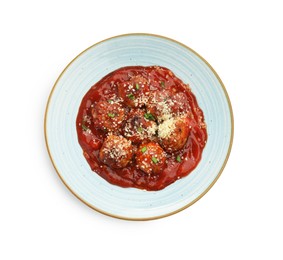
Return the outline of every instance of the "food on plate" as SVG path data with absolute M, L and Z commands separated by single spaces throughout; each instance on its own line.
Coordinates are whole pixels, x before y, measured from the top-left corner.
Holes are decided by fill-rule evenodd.
M 148 190 L 160 190 L 171 184 L 177 180 L 188 175 L 197 165 L 201 159 L 201 155 L 207 140 L 207 131 L 203 113 L 196 99 L 189 86 L 176 77 L 173 72 L 166 68 L 157 66 L 131 66 L 118 69 L 110 73 L 93 85 L 83 98 L 78 112 L 76 124 L 79 144 L 82 148 L 84 156 L 93 171 L 112 184 L 124 187 L 131 187 Z
M 151 142 L 149 143 L 145 143 L 139 146 L 139 147 L 136 153 L 136 167 L 149 175 L 153 174 L 158 174 L 162 172 L 166 165 L 166 154 L 159 144 L 155 142 Z
M 110 100 L 106 101 L 100 101 L 95 104 L 92 108 L 91 112 L 94 126 L 100 128 L 109 132 L 114 131 L 120 127 L 125 117 L 125 110 L 121 104 L 117 102 L 114 102 L 114 100 Z
M 167 152 L 171 153 L 179 150 L 183 148 L 186 143 L 189 136 L 191 125 L 190 126 L 190 121 L 185 115 L 181 117 L 175 116 L 177 117 L 172 117 L 166 120 L 159 124 L 158 129 L 158 135 L 159 141 L 161 145 Z
M 110 167 L 115 168 L 122 168 L 126 167 L 131 160 L 133 155 L 133 148 L 130 141 L 120 135 L 119 136 L 113 135 L 111 134 L 106 137 L 103 143 L 99 153 L 99 158 L 102 162 Z
M 145 117 L 145 111 L 141 109 L 132 109 L 132 110 L 129 114 L 127 119 L 124 124 L 122 131 L 124 136 L 131 141 L 136 144 L 138 144 L 142 142 L 145 142 L 156 139 L 156 136 L 157 126 L 156 122 Z

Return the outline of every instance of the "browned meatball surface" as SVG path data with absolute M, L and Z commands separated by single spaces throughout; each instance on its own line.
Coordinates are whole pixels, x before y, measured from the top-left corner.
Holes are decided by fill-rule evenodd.
M 188 118 L 184 118 L 178 117 L 180 118 L 172 118 L 165 121 L 161 124 L 158 127 L 158 136 L 160 145 L 162 146 L 165 151 L 170 152 L 174 152 L 180 150 L 185 144 L 188 138 L 190 129 L 189 122 Z
M 166 118 L 170 117 L 171 115 L 173 103 L 171 97 L 172 99 L 172 93 L 168 91 L 164 90 L 160 91 L 156 91 L 150 94 L 150 96 L 146 107 L 148 112 L 149 113 L 156 119 L 159 121 L 163 121 Z
M 102 162 L 110 167 L 115 168 L 117 169 L 126 167 L 131 160 L 133 156 L 133 148 L 130 141 L 125 138 L 121 136 L 111 135 L 109 135 L 105 140 L 99 152 L 99 158 Z
M 163 170 L 166 165 L 166 155 L 162 148 L 156 143 L 155 142 L 151 142 L 149 143 L 140 145 L 137 151 L 136 155 L 136 159 L 137 167 L 146 173 L 150 175 L 151 174 L 157 174 L 163 171 Z
M 95 126 L 104 130 L 111 131 L 117 131 L 117 129 L 119 129 L 123 122 L 125 115 L 125 110 L 121 104 L 111 99 L 107 101 L 100 101 L 93 106 L 92 111 L 93 122 Z
M 174 115 L 186 114 L 190 109 L 190 107 L 189 102 L 187 97 L 184 93 L 180 92 L 175 94 L 172 97 L 172 103 L 171 110 Z
M 148 141 L 153 140 L 157 137 L 155 137 L 157 129 L 157 123 L 152 120 L 146 119 L 147 116 L 144 110 L 139 109 L 135 109 L 128 115 L 128 119 L 125 124 L 123 129 L 123 133 L 125 137 L 132 141 L 133 143 L 138 144 L 142 142 L 150 142 Z
M 141 107 L 145 105 L 148 99 L 149 91 L 148 80 L 142 76 L 138 75 L 133 77 L 129 80 L 125 82 L 121 83 L 118 84 L 118 94 L 121 99 L 123 99 L 124 103 L 125 104 L 129 107 L 134 108 Z

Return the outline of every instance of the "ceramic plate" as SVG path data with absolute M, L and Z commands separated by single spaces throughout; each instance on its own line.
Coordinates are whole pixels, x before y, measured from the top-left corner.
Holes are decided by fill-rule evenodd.
M 191 205 L 204 195 L 212 186 L 220 175 L 227 161 L 231 149 L 233 136 L 233 119 L 231 105 L 225 87 L 214 70 L 203 58 L 190 48 L 174 40 L 160 36 L 145 34 L 127 34 L 107 39 L 92 46 L 77 56 L 63 71 L 54 85 L 47 104 L 45 119 L 45 134 L 48 151 L 53 164 L 61 179 L 73 194 L 90 207 L 104 214 L 123 219 L 144 220 L 159 218 L 173 214 Z M 82 150 L 78 142 L 76 130 L 76 117 L 82 98 L 94 83 L 110 72 L 121 67 L 132 65 L 157 65 L 166 67 L 174 72 L 183 82 L 188 83 L 196 96 L 199 105 L 204 113 L 208 134 L 208 140 L 200 162 L 196 169 L 187 176 L 179 180 L 160 191 L 146 191 L 133 188 L 122 188 L 110 184 L 91 170 L 82 154 Z

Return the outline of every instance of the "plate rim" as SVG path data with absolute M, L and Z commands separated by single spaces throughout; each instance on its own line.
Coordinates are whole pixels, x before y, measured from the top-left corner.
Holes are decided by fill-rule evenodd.
M 56 172 L 59 177 L 63 183 L 72 194 L 78 199 L 86 205 L 92 209 L 107 216 L 119 219 L 125 220 L 138 221 L 142 221 L 153 220 L 167 217 L 175 214 L 184 210 L 192 205 L 203 197 L 214 185 L 217 181 L 221 175 L 228 161 L 231 151 L 233 143 L 234 135 L 234 118 L 232 106 L 228 93 L 221 79 L 217 73 L 209 63 L 199 54 L 191 48 L 184 44 L 178 41 L 168 37 L 156 34 L 146 33 L 129 33 L 125 34 L 122 34 L 110 37 L 103 40 L 97 42 L 87 48 L 74 57 L 67 65 L 62 71 L 55 82 L 48 97 L 44 117 L 44 131 L 45 143 L 48 153 L 49 157 Z M 129 36 L 150 36 L 159 38 L 176 43 L 181 46 L 182 46 L 190 51 L 203 61 L 209 68 L 216 77 L 220 84 L 225 95 L 228 105 L 230 114 L 231 128 L 231 134 L 230 141 L 227 153 L 224 161 L 217 175 L 209 186 L 196 198 L 192 201 L 186 205 L 178 209 L 168 213 L 156 216 L 150 217 L 137 218 L 127 217 L 109 213 L 98 208 L 92 205 L 78 195 L 65 181 L 61 175 L 54 161 L 48 144 L 47 129 L 47 121 L 48 111 L 51 99 L 54 91 L 58 83 L 63 75 L 72 64 L 76 60 L 82 55 L 92 48 L 104 42 L 108 41 L 112 39 L 123 37 L 127 37 Z

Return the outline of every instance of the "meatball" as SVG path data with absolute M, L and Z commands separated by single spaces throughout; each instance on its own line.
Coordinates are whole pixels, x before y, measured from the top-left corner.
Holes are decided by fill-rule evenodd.
M 148 99 L 149 89 L 148 80 L 142 76 L 138 75 L 133 77 L 127 81 L 122 82 L 118 84 L 118 93 L 119 97 L 123 99 L 125 104 L 129 107 L 133 108 L 140 107 L 144 106 Z
M 115 169 L 123 168 L 127 166 L 131 160 L 133 156 L 133 146 L 131 145 L 131 141 L 128 140 L 122 136 L 110 135 L 104 140 L 104 141 L 101 148 L 99 152 L 99 159 L 105 164 L 112 168 L 117 168 Z
M 174 113 L 175 115 L 186 114 L 190 109 L 190 107 L 189 102 L 187 97 L 184 93 L 180 92 L 176 93 L 178 94 L 173 95 L 172 100 L 173 104 L 171 108 L 173 114 Z
M 166 90 L 161 90 L 163 91 L 156 91 L 151 94 L 148 101 L 147 107 L 147 111 L 155 118 L 160 122 L 171 117 L 172 107 L 174 104 L 171 98 L 172 97 L 172 93 L 171 92 Z
M 154 139 L 157 129 L 157 124 L 153 121 L 145 118 L 146 114 L 143 110 L 139 109 L 135 109 L 129 114 L 128 119 L 125 124 L 123 129 L 123 133 L 125 137 L 126 137 L 133 142 L 133 143 L 138 144 L 142 142 L 147 142 Z
M 111 131 L 115 131 L 120 128 L 123 122 L 125 115 L 125 110 L 122 105 L 114 100 L 110 100 L 106 101 L 100 101 L 97 103 L 95 105 L 92 109 L 92 113 L 94 125 L 95 127 L 100 128 L 104 130 Z
M 153 174 L 158 174 L 162 172 L 166 165 L 166 155 L 162 148 L 160 147 L 158 143 L 152 142 L 148 142 L 150 143 L 140 145 L 136 153 L 136 158 L 137 168 L 141 170 L 150 175 Z
M 184 93 L 180 92 L 176 93 L 172 93 L 172 92 L 167 90 L 164 90 L 160 91 L 156 91 L 151 94 L 148 101 L 147 107 L 147 111 L 155 117 L 160 122 L 167 120 L 174 116 L 179 116 L 183 114 L 187 114 L 190 110 L 190 106 L 187 97 Z
M 158 126 L 158 137 L 160 145 L 162 146 L 164 150 L 171 153 L 180 150 L 184 146 L 187 141 L 189 135 L 190 129 L 190 123 L 188 118 L 184 117 L 183 118 L 179 117 L 175 117 L 167 120 L 162 123 Z

